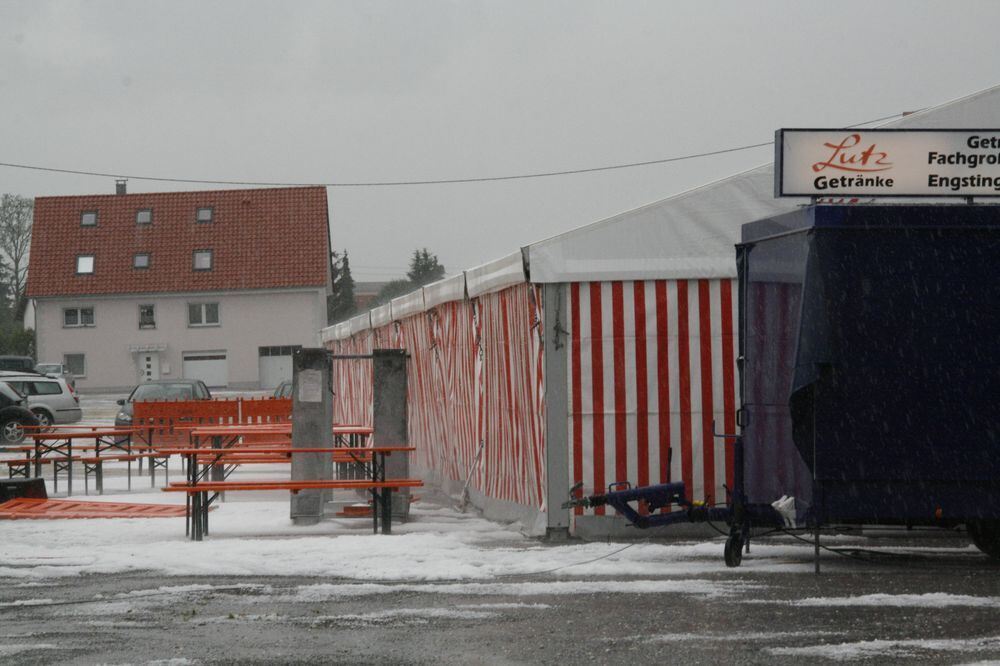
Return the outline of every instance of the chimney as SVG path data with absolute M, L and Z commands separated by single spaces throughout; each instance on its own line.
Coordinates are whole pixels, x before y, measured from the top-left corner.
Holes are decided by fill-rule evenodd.
M 126 194 L 126 187 L 127 179 L 116 179 L 116 195 L 122 195 Z

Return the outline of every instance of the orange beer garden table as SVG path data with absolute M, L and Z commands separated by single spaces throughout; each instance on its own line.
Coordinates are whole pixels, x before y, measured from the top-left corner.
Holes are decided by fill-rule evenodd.
M 53 491 L 57 493 L 58 474 L 64 470 L 67 475 L 67 495 L 72 495 L 73 487 L 73 449 L 75 440 L 94 440 L 93 448 L 96 457 L 100 457 L 101 453 L 110 449 L 117 449 L 132 456 L 132 429 L 111 428 L 111 429 L 63 430 L 32 433 L 28 435 L 33 441 L 33 459 L 35 477 L 40 476 L 42 457 L 49 454 L 53 456 L 52 464 L 53 470 Z M 131 485 L 131 460 L 128 464 L 129 488 Z M 90 450 L 90 447 L 82 448 L 78 444 L 78 450 Z

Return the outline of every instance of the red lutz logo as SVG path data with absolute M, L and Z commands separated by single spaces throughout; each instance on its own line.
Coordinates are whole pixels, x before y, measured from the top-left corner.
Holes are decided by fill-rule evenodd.
M 819 172 L 828 168 L 848 172 L 863 173 L 885 171 L 892 168 L 892 162 L 888 162 L 888 152 L 878 151 L 875 142 L 860 150 L 861 134 L 850 134 L 836 144 L 827 142 L 822 145 L 832 150 L 830 156 L 824 161 L 817 162 L 812 165 L 813 172 Z

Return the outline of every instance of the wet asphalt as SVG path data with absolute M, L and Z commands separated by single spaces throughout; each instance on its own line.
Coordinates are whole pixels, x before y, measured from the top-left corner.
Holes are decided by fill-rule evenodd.
M 369 664 L 664 664 L 768 664 L 846 661 L 850 663 L 979 663 L 1000 658 L 1000 566 L 965 548 L 961 541 L 943 543 L 939 538 L 930 544 L 941 551 L 898 555 L 898 542 L 892 551 L 853 553 L 848 557 L 825 553 L 822 573 L 762 573 L 725 569 L 696 576 L 698 593 L 660 592 L 613 591 L 636 579 L 612 579 L 610 592 L 546 594 L 544 585 L 554 581 L 609 580 L 605 577 L 525 576 L 503 581 L 505 588 L 442 594 L 438 583 L 384 583 L 376 593 L 353 586 L 358 582 L 314 577 L 163 577 L 155 574 L 93 575 L 47 580 L 24 587 L 18 579 L 0 580 L 0 662 L 21 664 L 236 663 Z M 879 603 L 867 606 L 801 605 L 803 599 L 873 595 L 925 595 L 929 606 L 908 607 Z M 676 576 L 641 579 L 651 586 L 658 580 L 687 581 Z M 543 584 L 540 593 L 524 593 L 531 583 Z M 933 601 L 942 597 L 961 604 L 949 606 Z M 211 589 L 176 589 L 191 584 Z M 809 562 L 804 548 L 798 563 Z

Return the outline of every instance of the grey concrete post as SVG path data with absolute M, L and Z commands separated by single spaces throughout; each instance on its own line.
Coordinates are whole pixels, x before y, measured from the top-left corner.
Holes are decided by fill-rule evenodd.
M 333 448 L 332 362 L 326 349 L 307 348 L 297 350 L 293 356 L 292 431 L 292 448 Z M 307 480 L 328 480 L 333 478 L 332 454 L 327 453 L 306 453 L 292 455 L 291 476 L 292 481 Z M 291 495 L 290 511 L 293 522 L 298 525 L 317 524 L 322 517 L 324 500 L 330 491 L 320 490 L 303 490 Z
M 409 446 L 406 399 L 407 391 L 406 350 L 378 350 L 373 350 L 373 438 L 376 446 Z M 405 454 L 394 454 L 386 458 L 386 478 L 409 478 L 409 456 Z M 401 489 L 392 495 L 392 514 L 394 519 L 404 519 L 408 516 L 409 504 L 409 489 Z
M 543 284 L 543 323 L 544 327 L 543 350 L 545 386 L 545 436 L 547 485 L 546 490 L 547 517 L 546 536 L 552 539 L 564 539 L 569 536 L 570 518 L 569 510 L 560 509 L 561 505 L 567 498 L 571 483 L 569 477 L 568 394 L 568 346 L 570 342 L 568 330 L 567 284 Z

